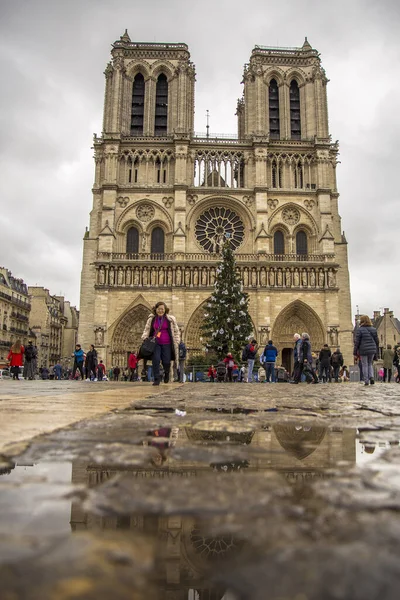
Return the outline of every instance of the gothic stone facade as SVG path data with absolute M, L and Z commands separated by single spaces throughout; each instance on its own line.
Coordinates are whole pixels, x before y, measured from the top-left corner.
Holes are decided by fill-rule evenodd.
M 236 251 L 237 267 L 249 296 L 255 335 L 262 344 L 271 337 L 282 353 L 282 361 L 290 367 L 293 332 L 309 331 L 315 349 L 327 342 L 333 346 L 340 345 L 347 361 L 351 356 L 352 330 L 347 250 L 347 243 L 341 230 L 336 179 L 338 143 L 332 143 L 328 128 L 327 79 L 317 51 L 306 41 L 299 49 L 255 47 L 243 72 L 244 94 L 237 104 L 238 134 L 231 137 L 193 132 L 195 71 L 186 44 L 133 43 L 126 32 L 112 47 L 112 59 L 106 70 L 103 134 L 94 136 L 95 177 L 90 225 L 84 240 L 79 339 L 85 349 L 94 342 L 108 364 L 125 364 L 128 350 L 137 348 L 147 314 L 156 301 L 164 300 L 178 320 L 187 347 L 195 353 L 203 350 L 200 328 L 206 301 L 212 292 L 220 246 L 228 232 Z

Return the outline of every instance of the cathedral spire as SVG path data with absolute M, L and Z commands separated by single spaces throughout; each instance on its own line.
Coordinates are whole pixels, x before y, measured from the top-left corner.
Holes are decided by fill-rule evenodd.
M 120 38 L 121 41 L 130 43 L 131 41 L 130 37 L 126 28 L 125 31 L 123 35 Z
M 309 43 L 307 37 L 305 37 L 305 40 L 303 44 L 302 49 L 303 51 L 307 51 L 312 50 L 312 46 Z

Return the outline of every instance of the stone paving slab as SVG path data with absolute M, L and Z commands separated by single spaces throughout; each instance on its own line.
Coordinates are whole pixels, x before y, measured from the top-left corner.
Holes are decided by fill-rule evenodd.
M 63 381 L 22 381 L 0 381 L 0 452 L 13 443 L 25 441 L 37 436 L 69 425 L 80 420 L 90 418 L 109 411 L 126 407 L 136 400 L 141 400 L 150 395 L 155 396 L 166 390 L 161 386 L 157 388 L 148 383 L 134 382 L 97 382 Z M 168 384 L 169 389 L 178 387 L 182 384 Z

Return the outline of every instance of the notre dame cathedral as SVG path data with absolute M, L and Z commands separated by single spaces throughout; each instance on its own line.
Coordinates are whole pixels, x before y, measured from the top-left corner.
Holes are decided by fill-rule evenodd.
M 195 71 L 186 43 L 135 43 L 126 32 L 112 47 L 112 61 L 106 66 L 103 134 L 94 136 L 95 177 L 90 225 L 84 240 L 80 311 L 79 340 L 85 349 L 93 342 L 107 365 L 125 365 L 128 351 L 137 349 L 148 313 L 156 301 L 165 300 L 181 327 L 183 339 L 191 353 L 204 352 L 201 328 L 206 302 L 212 292 L 222 240 L 229 234 L 245 290 L 249 293 L 254 335 L 262 345 L 272 338 L 287 369 L 291 367 L 293 333 L 307 331 L 316 350 L 324 343 L 340 347 L 347 361 L 352 354 L 352 331 L 347 246 L 341 227 L 336 180 L 338 144 L 332 142 L 328 127 L 327 80 L 318 52 L 305 40 L 303 47 L 287 48 L 255 46 L 243 74 L 244 93 L 237 103 L 237 136 L 194 133 Z

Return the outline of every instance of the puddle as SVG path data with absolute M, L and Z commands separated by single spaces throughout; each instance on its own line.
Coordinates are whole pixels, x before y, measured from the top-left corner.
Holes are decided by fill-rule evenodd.
M 264 410 L 243 409 L 238 407 L 187 411 L 181 419 L 172 408 L 139 406 L 130 413 L 109 415 L 94 423 L 87 422 L 39 440 L 11 465 L 0 472 L 0 575 L 10 598 L 16 596 L 18 568 L 32 570 L 32 577 L 42 577 L 41 597 L 64 597 L 60 591 L 54 593 L 55 579 L 82 577 L 82 569 L 90 570 L 90 592 L 75 593 L 73 597 L 89 599 L 137 597 L 149 600 L 239 600 L 270 597 L 259 594 L 266 571 L 273 578 L 281 573 L 281 580 L 272 597 L 296 597 L 283 593 L 285 574 L 279 565 L 298 561 L 297 551 L 304 554 L 321 535 L 345 540 L 358 525 L 343 522 L 344 534 L 337 522 L 338 507 L 329 505 L 329 487 L 335 477 L 344 478 L 358 465 L 362 467 L 398 444 L 398 440 L 378 441 L 373 431 L 361 439 L 357 428 L 328 427 L 305 420 L 281 422 Z M 310 599 L 319 597 L 307 592 L 307 582 L 299 588 Z M 261 570 L 251 574 L 260 560 L 266 561 Z M 24 591 L 24 598 L 34 598 L 34 592 Z M 115 576 L 115 590 L 107 588 Z M 319 485 L 325 491 L 325 496 L 318 494 Z M 318 554 L 309 561 L 319 561 Z

